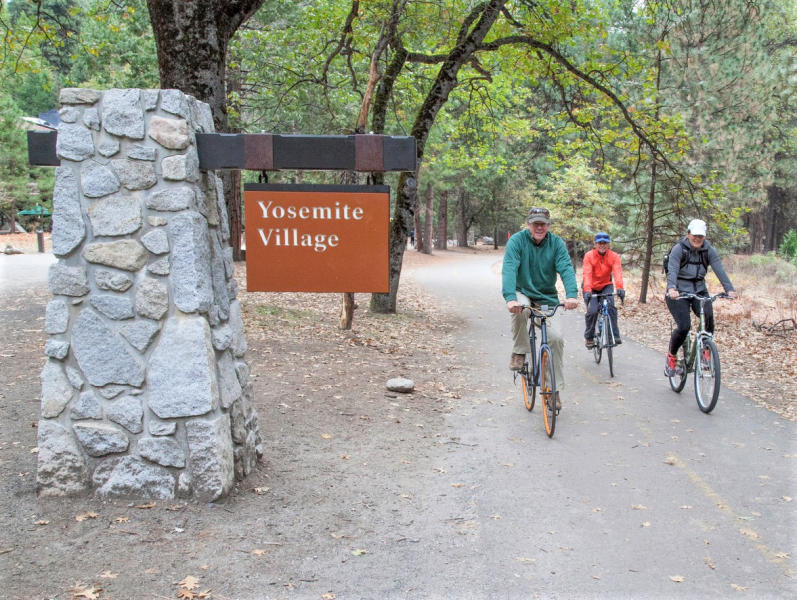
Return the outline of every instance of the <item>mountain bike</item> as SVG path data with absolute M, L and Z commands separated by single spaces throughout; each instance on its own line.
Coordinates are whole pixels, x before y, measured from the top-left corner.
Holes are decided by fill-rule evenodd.
M 530 311 L 529 326 L 529 338 L 531 351 L 521 369 L 514 374 L 515 381 L 520 377 L 522 382 L 524 403 L 528 411 L 533 411 L 537 389 L 539 388 L 544 407 L 543 414 L 546 433 L 551 438 L 554 433 L 556 417 L 560 411 L 555 409 L 556 389 L 552 350 L 548 344 L 547 329 L 547 319 L 551 318 L 559 308 L 565 305 L 560 303 L 552 308 L 545 305 L 538 308 L 524 304 L 521 309 Z M 540 328 L 540 337 L 541 341 L 538 354 L 536 338 L 536 327 Z
M 611 377 L 614 377 L 613 353 L 613 349 L 617 344 L 615 340 L 614 332 L 611 326 L 611 320 L 609 312 L 610 305 L 608 299 L 617 293 L 596 294 L 599 303 L 598 312 L 598 316 L 593 337 L 593 353 L 596 363 L 600 364 L 604 347 L 607 355 L 607 360 Z
M 697 299 L 700 303 L 699 320 L 699 330 L 693 335 L 691 331 L 682 347 L 675 374 L 669 376 L 669 382 L 673 391 L 679 393 L 683 390 L 688 374 L 694 372 L 695 397 L 700 410 L 708 415 L 715 407 L 719 396 L 721 380 L 721 369 L 718 351 L 712 334 L 705 330 L 705 304 L 719 298 L 728 298 L 727 294 L 723 293 L 712 296 L 701 296 L 689 293 L 681 293 L 678 299 L 683 300 Z

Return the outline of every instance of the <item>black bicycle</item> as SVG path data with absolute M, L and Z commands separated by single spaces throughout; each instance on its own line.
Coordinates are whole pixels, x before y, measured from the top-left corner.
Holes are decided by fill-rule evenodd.
M 615 293 L 597 294 L 596 296 L 599 304 L 598 311 L 598 316 L 593 337 L 593 353 L 596 363 L 600 364 L 604 348 L 606 351 L 608 364 L 611 378 L 614 376 L 613 349 L 617 344 L 615 338 L 614 332 L 611 326 L 611 320 L 609 312 L 610 305 L 609 298 L 614 295 L 619 295 Z
M 690 329 L 688 338 L 683 344 L 675 373 L 669 376 L 669 382 L 673 391 L 679 393 L 683 390 L 688 373 L 694 373 L 695 396 L 700 410 L 708 415 L 715 407 L 719 396 L 721 379 L 721 369 L 718 351 L 712 334 L 705 330 L 705 314 L 704 307 L 707 302 L 711 303 L 718 298 L 728 298 L 727 294 L 723 293 L 712 296 L 701 296 L 689 293 L 681 293 L 677 300 L 689 300 L 696 299 L 700 302 L 699 321 L 699 330 L 693 335 Z
M 528 411 L 532 411 L 534 407 L 537 388 L 539 388 L 545 410 L 543 412 L 545 428 L 548 436 L 552 437 L 554 433 L 556 417 L 560 411 L 556 409 L 556 388 L 552 350 L 548 344 L 547 331 L 547 319 L 551 318 L 559 308 L 565 305 L 560 303 L 552 308 L 545 305 L 538 307 L 523 305 L 521 309 L 530 311 L 529 326 L 529 336 L 531 351 L 521 369 L 514 374 L 514 381 L 519 375 L 522 380 L 524 403 Z M 538 354 L 536 344 L 536 327 L 540 327 L 541 335 L 541 342 Z

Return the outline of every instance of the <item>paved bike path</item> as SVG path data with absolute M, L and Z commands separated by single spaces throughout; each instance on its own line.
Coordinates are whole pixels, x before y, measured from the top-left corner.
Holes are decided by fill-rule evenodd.
M 717 598 L 738 594 L 759 598 L 781 598 L 797 596 L 794 560 L 797 504 L 787 498 L 797 498 L 797 424 L 784 420 L 725 387 L 711 416 L 701 413 L 696 405 L 691 377 L 681 395 L 672 392 L 662 372 L 663 355 L 626 339 L 615 355 L 616 377 L 610 379 L 605 359 L 599 366 L 582 344 L 583 311 L 564 313 L 566 386 L 553 440 L 546 437 L 539 405 L 529 414 L 523 406 L 521 389 L 513 384 L 508 364 L 511 347 L 509 316 L 500 293 L 500 277 L 494 271 L 496 256 L 465 255 L 461 260 L 419 270 L 415 278 L 465 319 L 466 327 L 456 340 L 468 392 L 460 408 L 448 416 L 449 435 L 460 442 L 446 456 L 450 477 L 463 483 L 461 521 L 477 532 L 470 544 L 449 549 L 452 568 L 478 597 Z

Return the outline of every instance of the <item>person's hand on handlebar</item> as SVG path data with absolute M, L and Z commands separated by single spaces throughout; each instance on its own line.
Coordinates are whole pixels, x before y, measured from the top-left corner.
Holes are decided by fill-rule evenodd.
M 572 310 L 578 308 L 579 303 L 577 299 L 575 298 L 567 298 L 564 302 L 564 306 L 565 310 Z
M 737 293 L 734 291 L 728 291 L 727 294 L 728 298 L 732 299 L 736 299 L 737 297 Z
M 673 288 L 670 288 L 667 292 L 669 298 L 673 300 L 677 299 L 680 295 L 677 289 Z
M 522 312 L 523 304 L 516 300 L 512 300 L 505 303 L 510 313 L 518 313 Z

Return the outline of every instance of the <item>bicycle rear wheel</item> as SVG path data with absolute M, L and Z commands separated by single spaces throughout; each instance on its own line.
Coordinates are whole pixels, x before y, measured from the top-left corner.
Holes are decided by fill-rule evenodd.
M 519 372 L 523 389 L 524 404 L 528 411 L 532 411 L 535 405 L 536 389 L 533 383 L 533 367 L 526 362 L 522 371 Z
M 541 397 L 543 404 L 543 412 L 546 432 L 549 437 L 552 437 L 554 433 L 556 417 L 555 398 L 555 393 L 556 389 L 552 356 L 550 348 L 544 347 L 541 352 L 540 373 L 541 379 L 540 383 Z
M 602 316 L 599 316 L 596 334 L 593 339 L 594 346 L 593 347 L 593 352 L 596 363 L 600 364 L 602 355 L 602 340 L 603 318 Z
M 687 356 L 686 344 L 681 349 L 680 358 L 677 363 L 681 369 L 681 373 L 670 376 L 669 379 L 670 385 L 673 391 L 680 393 L 684 388 L 687 376 L 687 367 L 688 363 Z
M 720 390 L 720 365 L 718 353 L 715 343 L 710 339 L 698 340 L 697 349 L 697 356 L 695 360 L 695 369 L 694 378 L 696 400 L 701 411 L 708 414 L 715 408 Z

